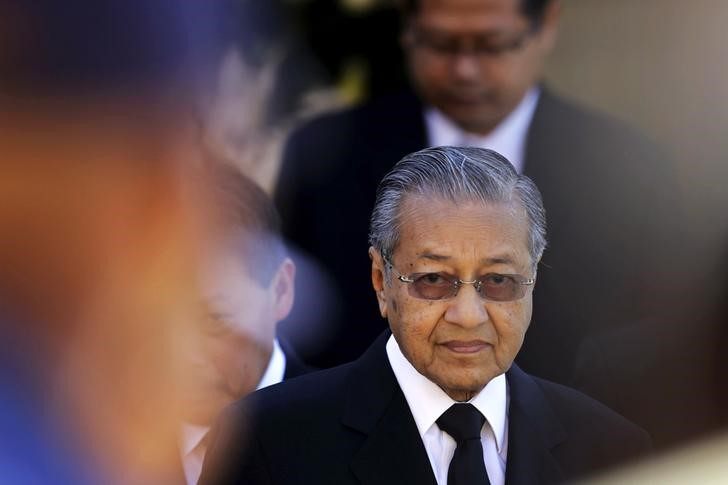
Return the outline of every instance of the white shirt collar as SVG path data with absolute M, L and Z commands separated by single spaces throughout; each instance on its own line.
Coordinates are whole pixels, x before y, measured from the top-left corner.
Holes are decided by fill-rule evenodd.
M 438 386 L 417 371 L 402 353 L 400 348 L 392 335 L 386 345 L 387 355 L 394 374 L 405 396 L 421 437 L 434 425 L 439 417 L 456 402 L 452 399 Z M 507 390 L 505 374 L 501 374 L 493 379 L 476 395 L 469 402 L 475 406 L 487 420 L 494 434 L 498 453 L 501 453 L 506 440 L 507 400 Z
M 286 365 L 286 358 L 284 353 L 277 338 L 273 341 L 273 350 L 267 367 L 256 389 L 258 390 L 268 386 L 282 382 L 284 377 Z
M 489 134 L 484 136 L 466 132 L 433 106 L 425 109 L 425 123 L 429 142 L 429 146 L 471 146 L 495 150 L 507 158 L 513 165 L 519 173 L 523 173 L 526 140 L 528 132 L 540 95 L 540 88 L 536 86 L 528 91 L 514 110 L 495 127 Z
M 180 450 L 183 458 L 195 449 L 205 436 L 210 429 L 210 426 L 204 426 L 196 425 L 185 422 L 181 425 L 180 436 Z

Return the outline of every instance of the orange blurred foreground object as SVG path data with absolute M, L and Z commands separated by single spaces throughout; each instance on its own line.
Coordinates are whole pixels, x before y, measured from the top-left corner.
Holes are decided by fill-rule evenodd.
M 97 476 L 114 479 L 114 483 L 168 483 L 178 479 L 177 428 L 180 421 L 177 394 L 182 377 L 180 364 L 197 302 L 196 262 L 205 245 L 206 200 L 196 174 L 199 164 L 195 132 L 175 108 L 110 99 L 83 99 L 5 105 L 0 121 L 0 300 L 7 320 L 0 320 L 2 335 L 12 335 L 34 353 L 25 355 L 21 364 L 41 370 L 32 384 L 49 398 L 41 405 L 60 429 L 70 432 L 68 440 L 78 463 L 91 463 Z

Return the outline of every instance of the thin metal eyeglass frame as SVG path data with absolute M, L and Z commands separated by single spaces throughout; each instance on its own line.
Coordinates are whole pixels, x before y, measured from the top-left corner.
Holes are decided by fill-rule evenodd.
M 446 297 L 434 299 L 430 298 L 426 298 L 410 294 L 415 297 L 420 299 L 432 301 L 443 300 L 456 297 L 461 286 L 465 284 L 472 284 L 479 296 L 483 299 L 487 299 L 485 295 L 480 291 L 483 284 L 482 280 L 478 279 L 471 281 L 462 280 L 457 278 L 452 282 L 452 286 L 454 289 L 452 295 Z M 415 283 L 416 280 L 399 272 L 388 258 L 383 258 L 384 262 L 397 274 L 397 279 L 404 283 L 410 284 Z M 517 284 L 524 286 L 532 286 L 535 282 L 535 278 L 528 278 L 521 281 L 516 281 Z M 524 277 L 520 275 L 513 275 L 497 273 L 492 273 L 498 275 L 507 277 L 518 276 L 522 278 Z M 524 297 L 524 296 L 510 300 L 490 300 L 493 301 L 516 301 Z M 425 272 L 423 273 L 412 273 L 415 274 L 427 274 L 432 273 L 436 274 L 439 272 Z
M 465 49 L 460 45 L 455 48 L 450 46 L 446 49 L 441 49 L 435 46 L 422 31 L 418 32 L 416 26 L 410 26 L 409 36 L 408 34 L 410 44 L 414 47 L 428 50 L 432 53 L 443 58 L 453 58 L 457 56 L 466 54 L 481 58 L 496 58 L 514 52 L 520 51 L 532 36 L 538 32 L 540 25 L 531 25 L 509 42 L 504 43 L 499 46 L 478 45 L 478 46 Z

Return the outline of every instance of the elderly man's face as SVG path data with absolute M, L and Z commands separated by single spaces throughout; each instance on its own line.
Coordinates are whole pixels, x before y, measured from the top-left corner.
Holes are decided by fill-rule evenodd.
M 493 378 L 508 370 L 521 346 L 530 320 L 532 308 L 532 286 L 525 286 L 525 296 L 512 301 L 493 301 L 480 296 L 473 285 L 462 285 L 454 297 L 438 300 L 419 299 L 411 294 L 411 284 L 397 280 L 398 273 L 407 276 L 417 273 L 447 273 L 468 282 L 490 273 L 522 275 L 527 278 L 535 277 L 532 262 L 527 245 L 527 219 L 524 210 L 517 206 L 502 204 L 485 205 L 479 202 L 454 203 L 411 196 L 405 200 L 401 211 L 402 223 L 399 242 L 391 259 L 395 270 L 388 282 L 384 276 L 384 261 L 374 249 L 370 250 L 373 260 L 372 276 L 382 315 L 388 319 L 394 336 L 405 356 L 419 372 L 437 384 L 455 400 L 466 400 L 479 391 Z
M 558 1 L 554 1 L 548 6 L 541 27 L 535 30 L 532 21 L 521 12 L 521 0 L 421 0 L 421 7 L 410 19 L 402 37 L 403 46 L 407 54 L 410 74 L 415 87 L 426 102 L 436 107 L 463 129 L 472 133 L 487 134 L 516 107 L 528 89 L 536 83 L 542 71 L 543 63 L 554 42 L 558 13 Z

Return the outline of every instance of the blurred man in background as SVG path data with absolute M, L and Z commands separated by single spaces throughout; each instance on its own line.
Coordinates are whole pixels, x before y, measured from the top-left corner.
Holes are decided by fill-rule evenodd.
M 413 92 L 375 99 L 359 107 L 318 118 L 300 128 L 288 141 L 276 197 L 282 214 L 286 237 L 326 266 L 338 294 L 331 298 L 329 320 L 333 329 L 321 331 L 321 347 L 310 351 L 311 360 L 322 367 L 356 358 L 385 326 L 367 295 L 366 284 L 352 276 L 369 270 L 364 254 L 365 228 L 356 222 L 371 213 L 376 184 L 399 157 L 426 146 L 461 145 L 492 148 L 504 154 L 519 172 L 529 175 L 541 190 L 551 223 L 550 243 L 541 262 L 540 280 L 534 294 L 534 320 L 517 361 L 529 372 L 567 384 L 573 375 L 577 350 L 584 337 L 609 329 L 661 319 L 668 292 L 668 272 L 683 276 L 687 258 L 676 256 L 682 229 L 675 174 L 670 159 L 641 135 L 603 115 L 562 99 L 540 82 L 543 66 L 557 35 L 561 4 L 558 0 L 422 0 L 401 2 L 402 22 L 401 44 L 405 51 Z M 678 322 L 686 299 L 673 299 L 668 317 Z
M 294 263 L 287 257 L 280 233 L 280 222 L 273 203 L 259 186 L 232 167 L 221 163 L 214 162 L 210 165 L 213 206 L 218 210 L 214 230 L 216 243 L 204 258 L 202 284 L 202 310 L 189 356 L 191 365 L 186 384 L 185 423 L 182 427 L 181 442 L 182 458 L 187 484 L 197 484 L 204 456 L 209 429 L 224 407 L 253 391 L 305 373 L 308 369 L 285 344 L 281 344 L 276 335 L 276 324 L 288 315 L 294 300 Z

